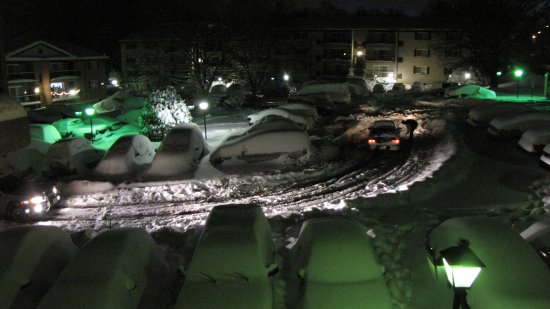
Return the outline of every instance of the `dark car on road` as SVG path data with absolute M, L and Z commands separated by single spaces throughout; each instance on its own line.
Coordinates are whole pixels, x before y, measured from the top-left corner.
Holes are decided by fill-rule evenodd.
M 400 131 L 392 120 L 376 120 L 370 128 L 367 141 L 370 149 L 373 150 L 377 149 L 384 150 L 391 150 L 396 151 L 400 149 L 401 140 L 400 137 Z

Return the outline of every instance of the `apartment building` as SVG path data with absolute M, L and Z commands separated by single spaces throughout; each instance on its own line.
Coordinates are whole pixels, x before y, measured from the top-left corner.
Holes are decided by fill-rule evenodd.
M 296 27 L 288 26 L 276 30 L 276 40 L 278 45 L 270 55 L 276 65 L 272 73 L 274 79 L 281 80 L 286 75 L 291 83 L 298 85 L 309 80 L 343 80 L 351 76 L 382 81 L 398 82 L 411 84 L 415 82 L 428 83 L 446 81 L 453 65 L 461 56 L 461 50 L 442 50 L 444 41 L 459 39 L 459 33 L 449 30 L 413 26 L 403 27 L 359 27 L 355 25 L 351 27 Z M 120 41 L 123 77 L 127 83 L 136 85 L 140 82 L 137 72 L 146 72 L 148 67 L 173 78 L 184 77 L 191 67 L 189 59 L 183 52 L 171 51 L 170 46 L 176 38 L 153 39 L 145 37 L 135 37 Z
M 18 102 L 26 106 L 43 104 L 47 105 L 54 101 L 73 99 L 98 99 L 105 96 L 107 90 L 104 86 L 107 82 L 107 63 L 109 58 L 105 55 L 85 48 L 69 44 L 58 44 L 54 45 L 44 41 L 37 41 L 21 47 L 7 53 L 5 57 L 8 95 Z

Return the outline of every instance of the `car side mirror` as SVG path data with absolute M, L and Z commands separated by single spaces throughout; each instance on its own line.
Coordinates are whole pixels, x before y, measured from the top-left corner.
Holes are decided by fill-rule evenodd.
M 268 271 L 268 276 L 272 276 L 278 273 L 279 271 L 279 266 L 277 264 L 273 263 L 274 264 L 271 264 L 267 267 Z

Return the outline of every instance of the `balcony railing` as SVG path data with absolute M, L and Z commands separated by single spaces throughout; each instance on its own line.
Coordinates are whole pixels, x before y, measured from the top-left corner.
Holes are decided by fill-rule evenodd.
M 32 80 L 36 79 L 36 76 L 34 72 L 17 72 L 15 73 L 9 73 L 7 74 L 7 78 L 8 80 L 27 79 L 32 79 Z
M 394 55 L 376 54 L 370 54 L 372 55 L 367 55 L 367 60 L 370 61 L 395 61 L 395 57 Z

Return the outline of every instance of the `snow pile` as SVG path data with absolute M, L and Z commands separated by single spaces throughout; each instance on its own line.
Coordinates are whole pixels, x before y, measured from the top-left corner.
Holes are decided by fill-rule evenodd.
M 496 117 L 514 113 L 528 111 L 529 107 L 524 106 L 526 105 L 507 103 L 509 104 L 493 104 L 485 105 L 480 107 L 474 108 L 469 112 L 468 117 L 468 123 L 473 126 L 487 126 L 492 119 Z
M 143 229 L 120 228 L 102 232 L 85 244 L 75 257 L 63 271 L 53 286 L 43 298 L 38 308 L 134 308 L 140 305 L 146 307 L 169 305 L 172 300 L 164 295 L 162 289 L 167 287 L 161 285 L 163 276 L 167 276 L 167 265 L 156 244 L 149 234 Z
M 24 148 L 11 152 L 6 155 L 6 160 L 7 164 L 13 168 L 16 173 L 27 174 L 35 176 L 42 174 L 44 159 L 49 148 L 50 144 L 35 139 L 31 139 L 31 143 Z
M 119 138 L 111 147 L 96 167 L 94 171 L 95 175 L 108 180 L 128 180 L 137 175 L 143 168 L 151 163 L 155 155 L 155 148 L 148 138 L 142 135 L 127 135 Z
M 30 131 L 31 139 L 39 140 L 49 144 L 52 144 L 61 139 L 61 136 L 59 132 L 53 125 L 47 124 L 30 124 Z
M 196 247 L 190 266 L 186 273 L 186 279 L 175 308 L 273 308 L 272 280 L 269 275 L 271 271 L 275 272 L 277 268 L 275 264 L 271 231 L 269 224 L 261 209 L 258 205 L 224 205 L 213 208 L 209 215 Z
M 438 256 L 440 251 L 456 245 L 458 241 L 462 239 L 466 241 L 471 249 L 485 265 L 475 282 L 474 287 L 468 293 L 468 301 L 471 306 L 477 308 L 517 308 L 521 307 L 546 309 L 550 304 L 550 271 L 530 245 L 518 234 L 509 227 L 494 219 L 468 217 L 451 219 L 444 222 L 430 233 L 430 243 Z M 446 283 L 445 277 L 441 277 L 437 283 L 441 285 Z
M 22 105 L 14 101 L 10 98 L 6 96 L 2 95 L 0 98 L 0 122 L 12 120 L 20 118 L 26 118 L 27 114 L 25 110 Z
M 46 155 L 46 162 L 44 167 L 46 172 L 53 175 L 80 174 L 84 174 L 90 171 L 99 161 L 103 155 L 103 152 L 94 148 L 89 140 L 82 138 L 67 138 L 59 141 L 50 146 Z
M 290 110 L 279 108 L 272 108 L 270 109 L 264 110 L 247 116 L 250 125 L 253 125 L 261 121 L 266 118 L 271 117 L 271 118 L 276 117 L 280 117 L 289 119 L 297 123 L 302 125 L 307 128 L 312 128 L 315 122 L 312 117 L 308 117 L 304 115 L 299 115 L 296 113 L 294 113 Z
M 197 167 L 201 159 L 208 151 L 199 127 L 193 123 L 176 126 L 171 129 L 165 137 L 159 147 L 150 167 L 140 177 L 149 180 L 171 178 L 188 178 Z
M 23 226 L 6 229 L 0 233 L 0 308 L 35 308 L 39 301 L 64 268 L 76 253 L 77 249 L 68 234 L 59 228 L 42 226 Z
M 348 86 L 344 83 L 321 83 L 317 84 L 311 84 L 305 86 L 288 98 L 289 103 L 296 102 L 305 102 L 315 106 L 329 108 L 334 104 L 351 104 L 351 95 Z

